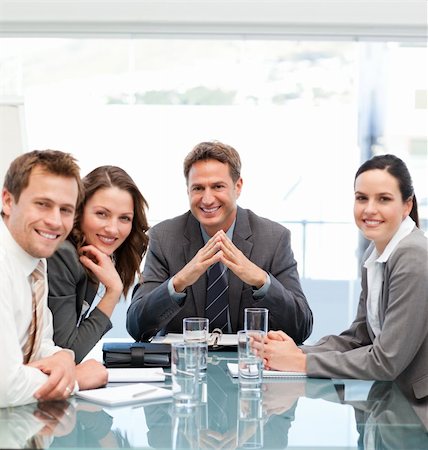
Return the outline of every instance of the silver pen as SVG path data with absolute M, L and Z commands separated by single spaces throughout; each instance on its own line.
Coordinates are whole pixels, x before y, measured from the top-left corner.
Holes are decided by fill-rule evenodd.
M 153 392 L 157 390 L 157 388 L 152 388 L 147 390 L 138 392 L 133 394 L 132 397 L 134 398 L 142 396 Z

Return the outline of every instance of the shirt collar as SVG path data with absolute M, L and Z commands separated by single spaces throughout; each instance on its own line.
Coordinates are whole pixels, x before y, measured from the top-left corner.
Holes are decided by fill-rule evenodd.
M 236 222 L 236 217 L 234 221 L 232 224 L 228 230 L 227 230 L 226 234 L 229 239 L 232 240 L 233 236 L 233 234 Z M 206 244 L 210 238 L 210 237 L 206 232 L 202 225 L 200 224 L 201 233 L 203 238 L 204 244 Z
M 405 220 L 403 220 L 399 228 L 395 234 L 389 242 L 382 253 L 376 261 L 382 263 L 386 262 L 400 241 L 405 237 L 411 233 L 415 226 L 415 223 L 409 215 Z
M 23 270 L 25 275 L 28 276 L 33 272 L 40 260 L 40 258 L 35 258 L 22 249 L 22 248 L 15 240 L 11 234 L 3 219 L 0 219 L 0 233 L 2 237 L 2 247 L 6 254 L 9 254 L 16 258 Z
M 364 267 L 368 269 L 368 268 L 374 264 L 379 256 L 379 255 L 375 246 L 373 246 L 373 249 L 369 256 L 365 261 L 364 263 Z
M 405 220 L 403 220 L 399 228 L 387 245 L 381 255 L 377 252 L 375 245 L 369 256 L 364 263 L 364 267 L 367 268 L 376 262 L 379 263 L 385 263 L 393 252 L 400 241 L 414 230 L 415 223 L 409 215 Z

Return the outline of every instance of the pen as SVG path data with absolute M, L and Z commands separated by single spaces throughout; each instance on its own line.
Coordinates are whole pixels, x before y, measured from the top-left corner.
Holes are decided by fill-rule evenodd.
M 138 392 L 133 394 L 132 397 L 134 398 L 142 396 L 153 392 L 157 390 L 157 388 L 153 388 L 148 390 Z
M 191 372 L 178 369 L 177 368 L 177 373 L 178 373 L 190 376 L 195 377 L 195 372 Z M 156 374 L 163 375 L 167 377 L 172 377 L 172 373 L 165 372 L 161 373 L 156 372 Z

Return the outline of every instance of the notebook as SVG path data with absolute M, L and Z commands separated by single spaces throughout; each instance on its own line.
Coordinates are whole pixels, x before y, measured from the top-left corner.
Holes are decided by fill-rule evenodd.
M 107 368 L 108 374 L 108 383 L 123 382 L 133 383 L 140 382 L 150 382 L 165 381 L 165 377 L 164 373 L 163 368 Z
M 304 378 L 307 376 L 306 373 L 302 372 L 280 371 L 268 370 L 263 370 L 263 377 L 266 378 Z M 235 378 L 238 377 L 238 364 L 232 363 L 227 363 L 227 367 L 231 376 Z
M 114 387 L 108 387 L 104 388 L 80 391 L 76 393 L 76 396 L 89 401 L 110 406 L 117 406 L 135 403 L 164 399 L 172 396 L 172 392 L 171 390 L 140 383 L 138 384 L 132 384 Z
M 161 343 L 170 344 L 176 342 L 183 342 L 183 335 L 180 333 L 169 333 L 164 336 L 155 336 L 151 341 L 151 343 Z M 237 346 L 237 334 L 222 334 L 218 340 L 217 345 L 222 346 Z M 209 339 L 209 345 L 211 345 L 211 341 L 215 338 L 212 335 Z

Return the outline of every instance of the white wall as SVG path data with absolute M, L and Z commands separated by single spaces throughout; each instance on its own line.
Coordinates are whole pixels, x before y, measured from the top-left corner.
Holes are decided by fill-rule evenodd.
M 1 188 L 3 185 L 4 176 L 12 160 L 17 156 L 27 150 L 26 145 L 26 135 L 24 123 L 23 101 L 17 98 L 8 100 L 0 98 L 0 184 Z

